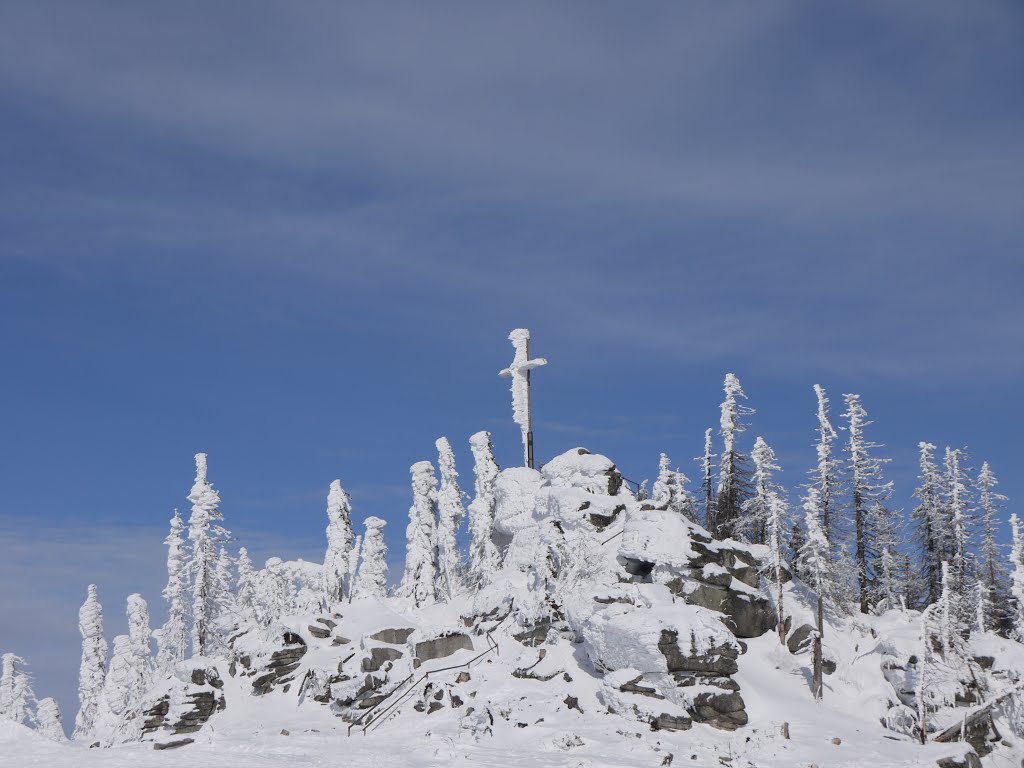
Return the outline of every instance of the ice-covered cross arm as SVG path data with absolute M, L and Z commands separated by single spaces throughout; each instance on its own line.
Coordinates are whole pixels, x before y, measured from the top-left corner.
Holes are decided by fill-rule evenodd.
M 533 468 L 533 442 L 530 401 L 530 370 L 547 364 L 546 358 L 529 359 L 529 346 L 530 334 L 528 329 L 515 329 L 508 335 L 515 349 L 514 359 L 508 368 L 503 369 L 499 375 L 503 377 L 511 377 L 512 381 L 513 410 L 514 420 L 521 428 L 524 451 L 524 462 L 527 467 Z

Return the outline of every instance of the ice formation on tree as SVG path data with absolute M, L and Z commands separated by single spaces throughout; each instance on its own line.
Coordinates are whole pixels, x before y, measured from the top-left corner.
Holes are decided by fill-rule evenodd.
M 911 520 L 915 527 L 915 532 L 922 569 L 922 574 L 927 586 L 927 602 L 933 602 L 938 599 L 941 588 L 941 564 L 944 557 L 949 531 L 941 500 L 941 478 L 934 459 L 935 445 L 921 440 L 919 444 L 919 484 L 914 493 L 919 502 L 918 506 L 912 511 Z
M 833 444 L 838 437 L 829 417 L 829 401 L 823 387 L 815 383 L 814 388 L 817 400 L 818 439 L 816 444 L 817 464 L 811 472 L 812 481 L 811 485 L 817 489 L 817 497 L 820 507 L 819 514 L 825 534 L 829 541 L 837 540 L 836 530 L 837 526 L 833 511 L 834 498 L 838 490 L 837 485 L 838 461 L 833 455 Z
M 417 606 L 431 604 L 437 600 L 436 587 L 438 566 L 437 561 L 437 512 L 438 506 L 436 482 L 433 465 L 428 461 L 422 461 L 411 466 L 413 503 L 409 511 L 409 523 L 407 529 L 406 567 L 398 592 L 399 596 L 409 599 Z
M 690 519 L 696 519 L 696 514 L 694 502 L 685 486 L 690 480 L 681 471 L 672 469 L 670 460 L 666 453 L 661 453 L 659 461 L 659 472 L 652 489 L 652 500 L 660 504 L 666 504 L 669 509 Z
M 137 694 L 140 698 L 152 682 L 154 672 L 151 651 L 152 632 L 150 628 L 149 606 L 141 594 L 135 593 L 127 597 L 127 610 L 129 633 L 132 649 L 132 664 L 135 674 L 135 682 Z
M 945 493 L 946 514 L 949 522 L 949 542 L 951 546 L 948 563 L 955 593 L 962 594 L 966 583 L 969 553 L 969 534 L 967 525 L 968 497 L 967 481 L 962 466 L 963 454 L 962 450 L 946 447 L 945 454 L 946 486 Z
M 184 660 L 187 651 L 188 635 L 187 617 L 188 559 L 182 534 L 184 528 L 179 511 L 176 509 L 170 523 L 170 531 L 165 541 L 167 548 L 167 565 L 168 581 L 162 593 L 168 604 L 168 619 L 157 634 L 158 642 L 157 669 L 163 674 L 169 674 L 176 664 Z
M 720 407 L 720 433 L 723 439 L 723 449 L 720 459 L 720 467 L 715 510 L 715 519 L 713 525 L 709 522 L 709 527 L 715 535 L 731 536 L 740 515 L 740 509 L 744 499 L 744 470 L 742 465 L 746 457 L 737 449 L 737 438 L 746 428 L 742 418 L 755 412 L 752 409 L 739 403 L 738 398 L 747 398 L 738 379 L 734 373 L 727 373 L 724 382 L 725 398 Z
M 353 546 L 353 532 L 351 520 L 351 505 L 349 496 L 342 487 L 338 479 L 331 482 L 327 500 L 327 515 L 329 522 L 326 530 L 327 538 L 327 547 L 323 567 L 324 592 L 328 602 L 340 602 L 347 594 L 349 583 L 350 557 Z
M 348 557 L 347 590 L 350 601 L 354 590 L 357 573 L 362 551 L 363 541 L 363 535 L 356 536 Z
M 531 417 L 529 375 L 531 370 L 547 364 L 547 360 L 543 358 L 529 359 L 529 347 L 530 333 L 528 329 L 515 329 L 508 336 L 515 349 L 514 359 L 508 368 L 502 370 L 499 375 L 512 378 L 511 390 L 513 401 L 513 417 L 516 424 L 520 426 L 524 451 L 524 465 L 531 465 L 531 452 L 529 443 L 531 428 Z
M 0 660 L 0 718 L 22 724 L 27 720 L 34 697 L 31 688 L 31 681 L 25 668 L 25 660 L 13 653 L 5 653 Z
M 83 640 L 79 679 L 79 710 L 76 716 L 74 738 L 84 740 L 93 738 L 95 731 L 97 715 L 107 672 L 106 660 L 108 647 L 103 633 L 102 618 L 102 608 L 98 601 L 96 585 L 88 585 L 87 599 L 79 610 L 79 629 Z
M 878 550 L 878 534 L 880 527 L 885 525 L 889 512 L 884 506 L 892 491 L 892 484 L 883 480 L 881 467 L 888 459 L 880 459 L 871 455 L 871 451 L 882 446 L 866 440 L 865 429 L 873 423 L 867 420 L 867 412 L 862 405 L 858 394 L 845 394 L 847 409 L 843 416 L 848 420 L 849 437 L 846 449 L 849 455 L 848 462 L 851 488 L 855 551 L 858 579 L 858 592 L 860 611 L 865 614 L 868 610 L 872 583 L 875 573 L 873 561 Z
M 192 628 L 191 637 L 193 654 L 201 656 L 218 649 L 220 641 L 217 625 L 219 605 L 223 598 L 218 592 L 217 574 L 218 564 L 217 544 L 227 538 L 227 531 L 218 524 L 224 518 L 219 509 L 219 495 L 207 478 L 207 456 L 204 452 L 195 455 L 196 467 L 196 478 L 188 498 L 192 503 L 189 525 L 189 536 L 192 546 Z
M 47 697 L 40 700 L 37 705 L 35 715 L 36 730 L 45 737 L 55 742 L 65 742 L 67 738 L 62 725 L 62 716 L 56 700 L 51 697 Z
M 255 573 L 246 547 L 240 547 L 236 564 L 237 576 L 236 591 L 236 600 L 237 606 L 243 618 L 247 618 L 253 614 L 255 597 Z
M 470 436 L 470 445 L 474 458 L 474 498 L 468 507 L 470 541 L 469 548 L 469 569 L 473 587 L 487 585 L 500 565 L 500 553 L 493 539 L 493 532 L 496 504 L 495 489 L 499 468 L 494 458 L 490 432 L 482 431 Z
M 366 531 L 363 540 L 361 562 L 355 581 L 354 596 L 359 597 L 374 597 L 383 598 L 387 595 L 388 576 L 387 549 L 383 534 L 386 522 L 379 517 L 371 516 L 364 520 Z
M 1011 592 L 1014 607 L 1012 617 L 1013 634 L 1020 642 L 1024 642 L 1024 531 L 1022 531 L 1018 516 L 1014 513 L 1010 516 L 1011 533 L 1012 537 L 1010 558 L 1011 566 Z
M 998 522 L 997 517 L 1001 502 L 1007 501 L 1007 497 L 995 491 L 998 481 L 987 460 L 982 465 L 976 481 L 977 496 L 982 525 L 979 570 L 979 601 L 983 599 L 987 610 L 983 627 L 987 629 L 1001 618 L 994 613 L 995 606 L 1003 603 L 1006 575 L 1002 560 L 1002 553 L 996 539 Z
M 438 453 L 438 466 L 441 480 L 437 495 L 438 517 L 437 531 L 438 585 L 437 591 L 440 598 L 448 601 L 465 590 L 465 567 L 459 548 L 457 533 L 466 514 L 464 503 L 465 494 L 460 488 L 453 450 L 446 437 L 441 437 L 435 443 Z
M 114 638 L 113 649 L 108 672 L 99 698 L 95 728 L 95 737 L 104 745 L 135 740 L 141 731 L 137 708 L 140 703 L 136 698 L 137 690 L 137 677 L 133 645 L 129 635 L 119 635 Z

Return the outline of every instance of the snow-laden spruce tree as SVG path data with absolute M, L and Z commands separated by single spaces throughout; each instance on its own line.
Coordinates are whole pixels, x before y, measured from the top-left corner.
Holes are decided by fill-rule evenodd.
M 62 725 L 62 717 L 57 701 L 49 696 L 40 700 L 37 705 L 34 717 L 36 730 L 44 737 L 56 742 L 65 742 L 67 738 Z
M 102 616 L 102 607 L 98 601 L 96 584 L 88 585 L 87 597 L 79 612 L 79 630 L 83 640 L 79 679 L 79 710 L 76 716 L 74 738 L 85 741 L 93 739 L 95 735 L 96 719 L 107 671 L 107 655 L 108 647 L 103 633 Z
M 821 699 L 823 691 L 821 643 L 824 633 L 823 611 L 825 598 L 834 592 L 834 578 L 831 545 L 825 532 L 820 515 L 821 503 L 817 496 L 818 488 L 810 487 L 804 503 L 804 517 L 805 538 L 798 554 L 800 569 L 803 579 L 816 592 L 816 635 L 814 649 L 814 662 L 812 674 L 812 690 L 816 699 Z
M 965 456 L 962 450 L 947 447 L 945 453 L 945 487 L 944 502 L 949 523 L 949 543 L 950 547 L 948 564 L 952 581 L 952 593 L 960 598 L 964 595 L 969 575 L 968 566 L 970 551 L 968 520 L 970 505 L 967 474 L 963 466 Z
M 350 559 L 354 539 L 351 518 L 351 507 L 350 498 L 341 485 L 340 480 L 335 479 L 330 485 L 327 501 L 327 510 L 328 524 L 326 529 L 327 545 L 323 567 L 324 593 L 327 603 L 340 602 L 347 596 L 350 583 L 348 579 Z
M 369 597 L 384 598 L 387 594 L 388 577 L 387 548 L 384 538 L 383 531 L 387 522 L 378 517 L 370 516 L 364 522 L 366 530 L 363 540 L 361 562 L 355 581 L 353 593 L 356 597 L 363 598 Z
M 137 673 L 135 664 L 133 644 L 129 635 L 118 635 L 114 639 L 110 665 L 98 703 L 95 730 L 95 736 L 102 745 L 107 746 L 137 739 L 141 732 L 140 713 L 136 696 Z
M 918 486 L 913 495 L 919 502 L 910 515 L 915 532 L 915 542 L 918 549 L 921 572 L 927 586 L 927 603 L 933 603 L 938 599 L 941 588 L 941 563 L 946 558 L 949 529 L 941 499 L 942 489 L 942 478 L 934 458 L 935 444 L 922 441 L 919 445 L 919 467 Z
M 660 504 L 667 504 L 669 510 L 682 515 L 692 520 L 696 520 L 696 511 L 694 501 L 686 487 L 689 481 L 685 474 L 677 469 L 673 470 L 668 455 L 661 453 L 659 463 L 659 473 L 652 490 L 653 494 L 653 500 Z
M 196 478 L 188 498 L 192 505 L 189 523 L 189 537 L 192 547 L 191 573 L 193 578 L 192 587 L 192 650 L 194 655 L 203 656 L 215 651 L 220 644 L 217 610 L 223 601 L 223 595 L 218 593 L 217 573 L 218 561 L 218 544 L 228 539 L 228 532 L 219 524 L 224 518 L 219 509 L 220 496 L 208 480 L 207 456 L 204 452 L 195 455 L 196 467 Z
M 938 599 L 921 613 L 922 648 L 919 657 L 918 683 L 916 691 L 920 736 L 923 744 L 927 740 L 928 724 L 928 713 L 942 707 L 953 706 L 961 686 L 959 681 L 965 666 L 965 648 L 955 606 L 956 597 L 953 593 L 951 572 L 948 564 L 944 561 L 940 565 L 941 585 Z
M 351 601 L 362 551 L 363 539 L 363 535 L 357 535 L 352 548 L 350 551 L 348 561 L 348 574 L 347 578 L 349 603 Z
M 441 480 L 437 496 L 438 512 L 437 543 L 438 562 L 437 585 L 437 593 L 444 601 L 450 601 L 457 595 L 465 591 L 465 566 L 458 546 L 457 533 L 466 515 L 464 500 L 466 495 L 459 486 L 455 458 L 452 448 L 446 437 L 441 437 L 435 443 L 438 453 L 438 464 Z
M 984 603 L 988 609 L 983 629 L 999 627 L 1003 613 L 1001 609 L 1005 604 L 1006 571 L 1002 561 L 1003 557 L 996 539 L 1000 506 L 1008 498 L 995 490 L 998 481 L 988 462 L 983 463 L 975 483 L 981 522 L 981 543 L 978 582 L 984 595 Z
M 437 579 L 437 490 L 433 464 L 428 461 L 422 461 L 411 466 L 413 503 L 409 511 L 410 520 L 407 530 L 406 567 L 398 592 L 399 596 L 410 600 L 417 606 L 431 604 L 437 601 L 436 585 Z
M 864 430 L 874 422 L 867 421 L 867 412 L 862 405 L 858 394 L 845 394 L 847 409 L 843 415 L 847 419 L 848 441 L 846 446 L 852 499 L 851 508 L 854 527 L 854 541 L 858 583 L 858 596 L 861 613 L 868 613 L 871 596 L 871 583 L 874 576 L 874 559 L 878 556 L 877 535 L 881 520 L 890 514 L 885 506 L 892 492 L 892 484 L 883 480 L 882 465 L 889 460 L 875 457 L 870 453 L 881 445 L 868 441 Z
M 236 602 L 240 617 L 245 619 L 250 618 L 254 615 L 255 585 L 256 576 L 246 547 L 240 547 L 236 565 L 237 576 L 236 587 Z
M 152 632 L 150 627 L 149 606 L 141 594 L 135 593 L 128 596 L 127 601 L 127 612 L 129 633 L 132 649 L 132 666 L 135 673 L 134 681 L 135 693 L 140 702 L 152 683 L 154 670 L 151 647 Z
M 295 602 L 295 587 L 280 557 L 271 557 L 265 563 L 264 568 L 255 574 L 253 607 L 256 619 L 262 626 L 267 628 L 275 626 L 280 619 L 291 612 Z
M 167 548 L 167 566 L 168 580 L 162 594 L 168 604 L 168 614 L 167 621 L 157 633 L 158 644 L 157 669 L 164 675 L 170 674 L 176 664 L 184 660 L 188 642 L 188 605 L 187 596 L 189 579 L 188 574 L 188 558 L 182 533 L 184 526 L 179 512 L 176 508 L 170 523 L 170 531 L 165 541 Z
M 1014 512 L 1010 517 L 1011 533 L 1012 537 L 1010 554 L 1012 611 L 1010 633 L 1012 637 L 1020 642 L 1024 642 L 1024 534 L 1017 516 Z
M 29 717 L 31 707 L 34 702 L 34 695 L 31 688 L 31 679 L 28 673 L 26 663 L 23 658 L 13 653 L 5 653 L 0 660 L 0 719 L 8 720 L 21 724 L 26 724 Z
M 834 512 L 835 500 L 839 492 L 839 459 L 834 456 L 834 443 L 838 436 L 830 420 L 829 411 L 829 400 L 823 387 L 815 383 L 814 388 L 817 400 L 817 438 L 816 446 L 817 462 L 815 467 L 811 472 L 811 482 L 809 486 L 817 489 L 817 498 L 820 506 L 819 514 L 826 537 L 832 545 L 840 540 L 838 521 Z
M 727 538 L 733 535 L 742 513 L 742 507 L 749 495 L 749 470 L 746 465 L 747 459 L 737 446 L 738 437 L 746 428 L 743 418 L 754 413 L 753 409 L 739 403 L 738 399 L 746 397 L 739 380 L 733 373 L 727 373 L 724 382 L 725 398 L 721 405 L 720 431 L 723 441 L 723 448 L 719 464 L 719 476 L 715 509 L 715 521 L 711 531 L 717 538 Z
M 704 518 L 703 523 L 708 530 L 712 531 L 715 524 L 715 484 L 713 476 L 713 459 L 716 455 L 712 453 L 713 445 L 713 429 L 709 427 L 705 430 L 704 450 L 703 454 L 699 459 L 701 467 L 701 493 L 704 498 Z
M 468 507 L 469 547 L 469 579 L 471 586 L 478 588 L 489 583 L 501 564 L 500 553 L 492 538 L 496 507 L 496 486 L 499 469 L 494 457 L 490 433 L 485 430 L 470 436 L 470 445 L 474 459 L 474 498 Z
M 736 533 L 752 543 L 767 543 L 766 537 L 768 522 L 775 499 L 783 497 L 784 493 L 774 479 L 774 473 L 781 469 L 776 463 L 775 453 L 759 435 L 756 439 L 752 455 L 754 466 L 751 497 L 744 502 L 742 509 L 743 514 L 736 528 Z
M 776 463 L 775 454 L 762 437 L 757 436 L 752 454 L 754 463 L 753 496 L 745 502 L 743 508 L 744 515 L 739 531 L 758 543 L 767 544 L 769 551 L 767 569 L 768 577 L 776 585 L 776 605 L 778 616 L 778 629 L 780 641 L 785 642 L 783 594 L 785 531 L 788 520 L 788 505 L 783 491 L 774 480 L 774 472 L 781 469 Z

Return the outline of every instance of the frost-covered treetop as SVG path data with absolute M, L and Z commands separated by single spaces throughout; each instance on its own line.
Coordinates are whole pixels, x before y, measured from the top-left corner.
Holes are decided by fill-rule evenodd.
M 195 453 L 196 471 L 196 484 L 207 482 L 207 453 Z
M 386 528 L 387 522 L 381 518 L 374 516 L 370 516 L 364 519 L 364 525 L 367 530 L 381 529 Z

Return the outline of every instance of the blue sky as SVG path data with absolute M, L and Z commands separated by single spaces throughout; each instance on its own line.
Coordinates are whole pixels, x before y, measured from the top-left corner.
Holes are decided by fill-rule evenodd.
M 842 392 L 861 392 L 897 484 L 897 504 L 909 507 L 917 441 L 968 446 L 977 461 L 990 460 L 1008 496 L 1020 500 L 1024 255 L 1024 11 L 1018 3 L 532 3 L 498 4 L 70 3 L 6 2 L 0 12 L 0 405 L 0 601 L 0 646 L 30 657 L 41 695 L 56 694 L 72 719 L 78 654 L 76 612 L 88 582 L 98 582 L 111 633 L 124 630 L 124 596 L 142 590 L 159 620 L 165 522 L 191 486 L 193 453 L 206 450 L 228 525 L 258 556 L 320 556 L 327 485 L 339 476 L 354 498 L 357 515 L 389 519 L 389 545 L 401 556 L 410 463 L 432 457 L 435 437 L 450 437 L 470 488 L 469 434 L 489 428 L 503 466 L 520 460 L 506 382 L 496 375 L 511 359 L 510 328 L 530 326 L 536 352 L 551 361 L 535 378 L 537 451 L 541 460 L 577 444 L 610 454 L 633 479 L 652 476 L 663 450 L 693 476 L 704 429 L 716 423 L 724 372 L 738 373 L 757 412 L 747 439 L 761 433 L 777 449 L 791 487 L 813 462 L 814 382 L 828 388 L 837 414 Z

